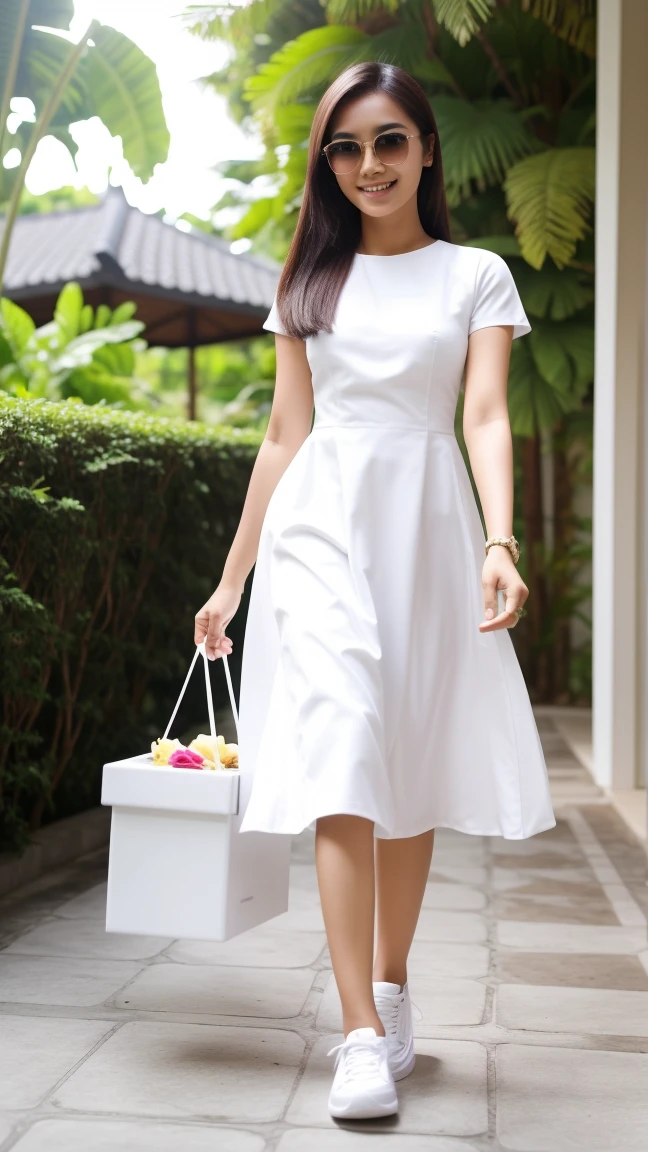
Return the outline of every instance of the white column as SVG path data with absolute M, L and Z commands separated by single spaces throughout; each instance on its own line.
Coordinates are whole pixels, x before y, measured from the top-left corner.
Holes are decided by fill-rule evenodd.
M 595 777 L 602 786 L 629 790 L 645 782 L 646 629 L 645 582 L 646 503 L 644 497 L 646 346 L 648 172 L 648 0 L 599 0 L 598 19 L 595 404 L 594 408 L 593 599 L 593 756 Z

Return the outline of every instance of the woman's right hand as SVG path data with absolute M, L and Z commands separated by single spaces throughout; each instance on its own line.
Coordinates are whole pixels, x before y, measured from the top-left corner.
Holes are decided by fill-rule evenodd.
M 197 646 L 204 640 L 206 656 L 212 660 L 224 654 L 229 655 L 232 650 L 232 640 L 225 635 L 225 630 L 238 608 L 242 594 L 240 590 L 220 584 L 195 617 L 195 632 L 194 639 Z

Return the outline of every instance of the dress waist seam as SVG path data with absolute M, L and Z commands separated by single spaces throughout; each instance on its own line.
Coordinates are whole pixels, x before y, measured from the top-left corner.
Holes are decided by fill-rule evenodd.
M 322 429 L 340 428 L 345 430 L 352 429 L 379 428 L 387 432 L 392 431 L 410 430 L 425 433 L 433 433 L 455 437 L 455 431 L 418 424 L 398 424 L 379 422 L 369 422 L 363 423 L 338 421 L 340 422 L 329 422 L 315 423 L 312 428 L 312 432 Z

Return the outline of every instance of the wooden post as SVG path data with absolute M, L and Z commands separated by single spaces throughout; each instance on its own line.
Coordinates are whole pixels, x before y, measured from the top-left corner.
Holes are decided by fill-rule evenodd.
M 187 383 L 188 387 L 188 420 L 197 420 L 197 390 L 195 356 L 195 340 L 194 319 L 193 312 L 189 311 L 187 319 L 188 351 Z
M 197 397 L 196 380 L 195 357 L 195 350 L 193 346 L 188 348 L 188 373 L 187 377 L 188 389 L 188 420 L 197 420 Z

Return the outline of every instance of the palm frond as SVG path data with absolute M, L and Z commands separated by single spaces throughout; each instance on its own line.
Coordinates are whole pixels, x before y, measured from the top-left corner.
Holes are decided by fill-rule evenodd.
M 473 36 L 490 18 L 493 14 L 495 5 L 493 0 L 433 0 L 434 10 L 438 21 L 463 47 Z
M 190 33 L 206 40 L 227 40 L 234 43 L 239 37 L 265 33 L 270 18 L 290 4 L 292 0 L 253 0 L 243 6 L 226 2 L 214 5 L 190 5 L 179 17 L 182 24 Z
M 514 342 L 512 349 L 508 393 L 508 406 L 512 430 L 515 435 L 529 436 L 540 431 L 550 430 L 566 414 L 578 410 L 584 394 L 592 384 L 594 367 L 593 325 L 569 321 L 555 323 L 544 321 L 535 325 L 527 340 Z
M 509 218 L 516 223 L 516 232 L 522 254 L 532 267 L 540 269 L 549 254 L 559 268 L 565 267 L 573 257 L 578 243 L 591 228 L 588 222 L 595 196 L 595 149 L 582 147 L 547 150 L 537 155 L 525 158 L 511 168 L 503 184 L 507 200 Z
M 515 341 L 512 346 L 508 385 L 508 411 L 513 435 L 525 437 L 531 436 L 541 431 L 551 430 L 572 405 L 568 390 L 562 391 L 552 386 L 539 371 L 533 353 L 530 340 L 532 333 L 524 340 Z
M 519 262 L 515 269 L 515 278 L 525 309 L 530 316 L 536 316 L 550 319 L 554 321 L 564 321 L 575 315 L 593 302 L 594 294 L 590 276 L 577 269 L 569 268 L 559 270 L 553 262 L 549 262 L 539 271 L 532 268 L 525 262 Z
M 594 59 L 597 53 L 596 28 L 596 9 L 595 0 L 522 0 L 522 8 L 536 18 L 544 22 L 552 32 L 575 48 Z
M 382 14 L 394 14 L 402 7 L 401 0 L 329 0 L 324 5 L 327 17 L 331 23 L 340 24 L 361 24 L 368 18 L 375 17 L 379 19 Z
M 515 237 L 509 234 L 500 235 L 480 236 L 476 238 L 472 238 L 465 241 L 465 246 L 483 248 L 494 252 L 503 257 L 520 257 L 520 251 L 519 245 Z
M 368 39 L 364 33 L 352 28 L 336 25 L 331 25 L 310 30 L 287 43 L 259 68 L 257 73 L 246 80 L 243 92 L 256 111 L 272 113 L 280 106 L 300 99 L 302 95 L 330 82 L 339 72 L 358 57 L 358 47 Z
M 508 169 L 537 148 L 537 142 L 526 126 L 524 119 L 509 100 L 480 100 L 468 102 L 449 95 L 436 95 L 434 102 L 434 110 L 443 151 L 443 166 L 448 194 L 453 197 L 470 195 L 473 180 L 481 190 L 502 181 Z

